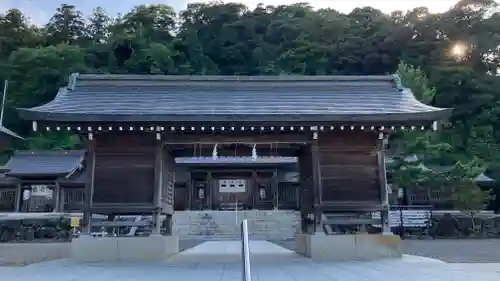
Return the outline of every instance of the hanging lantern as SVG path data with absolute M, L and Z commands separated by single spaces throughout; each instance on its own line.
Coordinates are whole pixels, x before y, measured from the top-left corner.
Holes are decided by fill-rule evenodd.
M 266 190 L 264 186 L 260 186 L 259 193 L 259 198 L 262 200 L 266 199 Z
M 205 191 L 203 187 L 200 187 L 198 190 L 198 199 L 203 200 L 205 197 Z

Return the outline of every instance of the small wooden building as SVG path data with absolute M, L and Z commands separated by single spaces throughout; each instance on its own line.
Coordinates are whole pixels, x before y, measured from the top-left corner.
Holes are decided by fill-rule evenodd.
M 160 213 L 167 216 L 167 227 L 174 210 L 175 158 L 179 157 L 272 156 L 297 157 L 299 169 L 299 204 L 303 219 L 303 231 L 313 231 L 320 223 L 323 212 L 358 212 L 381 211 L 387 217 L 387 195 L 383 140 L 394 130 L 437 129 L 437 121 L 448 116 L 451 111 L 425 105 L 417 101 L 409 90 L 402 87 L 398 76 L 194 76 L 73 74 L 67 87 L 61 89 L 52 102 L 33 108 L 19 110 L 22 117 L 33 122 L 33 131 L 67 130 L 78 133 L 85 139 L 88 182 L 86 189 L 85 218 L 88 226 L 90 213 L 111 214 L 154 214 L 156 231 L 160 231 Z M 234 172 L 231 177 L 220 179 L 231 185 L 231 179 L 239 188 L 243 175 Z M 221 185 L 217 185 L 218 193 L 240 193 Z M 221 196 L 218 203 L 233 202 L 234 196 Z
M 0 212 L 5 211 L 10 211 L 14 210 L 15 199 L 16 195 L 15 184 L 12 184 L 11 180 L 6 178 L 5 175 L 9 170 L 8 168 L 2 167 L 0 169 Z M 23 138 L 14 132 L 4 126 L 0 124 L 0 152 L 5 154 L 6 151 L 9 147 L 9 139 L 19 139 L 23 140 Z M 5 186 L 7 188 L 1 188 Z M 14 187 L 12 190 L 12 185 Z
M 16 151 L 9 161 L 3 168 L 3 172 L 0 178 L 0 194 L 2 194 L 0 201 L 0 211 L 7 212 L 51 212 L 74 211 L 81 211 L 85 192 L 85 181 L 77 181 L 83 174 L 85 162 L 84 163 L 85 151 Z

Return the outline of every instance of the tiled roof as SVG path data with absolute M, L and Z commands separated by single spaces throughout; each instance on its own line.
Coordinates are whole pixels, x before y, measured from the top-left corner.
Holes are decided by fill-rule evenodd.
M 397 77 L 392 75 L 382 76 L 194 76 L 86 74 L 72 76 L 68 87 L 61 89 L 53 101 L 35 108 L 19 109 L 22 117 L 31 120 L 47 120 L 65 122 L 127 121 L 198 122 L 301 122 L 359 122 L 396 121 L 404 124 L 414 121 L 433 121 L 448 117 L 450 109 L 436 108 L 420 103 L 409 90 L 402 88 Z
M 68 175 L 77 169 L 84 159 L 85 151 L 42 151 L 38 152 L 28 151 L 16 151 L 9 161 L 4 167 L 11 170 L 5 174 L 9 176 L 19 177 L 56 176 Z
M 482 183 L 491 182 L 496 182 L 496 180 L 489 177 L 483 173 L 479 174 L 474 180 L 476 182 L 484 182 Z
M 1 175 L 0 176 L 0 186 L 7 186 L 12 187 L 14 185 L 19 183 L 19 179 L 13 177 L 9 177 L 4 174 L 3 174 Z

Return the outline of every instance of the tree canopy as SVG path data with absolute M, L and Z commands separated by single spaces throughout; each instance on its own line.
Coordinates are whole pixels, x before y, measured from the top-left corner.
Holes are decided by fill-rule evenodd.
M 405 62 L 406 72 L 412 77 L 424 77 L 407 81 L 419 99 L 431 105 L 455 109 L 453 115 L 432 138 L 433 143 L 448 143 L 447 156 L 437 157 L 436 161 L 466 161 L 478 158 L 494 167 L 500 160 L 500 80 L 499 75 L 500 47 L 500 14 L 497 3 L 491 0 L 462 0 L 447 12 L 434 14 L 424 7 L 387 14 L 370 7 L 358 7 L 346 15 L 333 9 L 316 9 L 305 3 L 276 6 L 259 5 L 253 9 L 237 3 L 190 3 L 185 10 L 176 12 L 168 5 L 133 6 L 127 14 L 110 16 L 103 8 L 96 7 L 91 15 L 84 15 L 73 5 L 62 5 L 44 26 L 33 26 L 20 10 L 12 9 L 0 16 L 0 80 L 9 79 L 6 117 L 7 126 L 26 136 L 31 134 L 29 124 L 18 118 L 15 108 L 35 106 L 53 99 L 59 88 L 65 84 L 70 72 L 95 73 L 217 74 L 225 75 L 319 74 L 390 74 L 396 72 L 401 62 Z M 15 148 L 26 146 L 33 148 L 69 148 L 79 145 L 75 138 L 62 134 L 32 135 L 29 142 L 15 144 Z

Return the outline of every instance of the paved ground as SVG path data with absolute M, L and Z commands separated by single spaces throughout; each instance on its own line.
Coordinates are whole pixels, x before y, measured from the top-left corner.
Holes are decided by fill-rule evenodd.
M 451 264 L 430 259 L 411 256 L 406 256 L 402 259 L 395 259 L 372 262 L 326 263 L 317 263 L 296 254 L 288 250 L 264 241 L 251 241 L 252 261 L 252 273 L 253 281 L 299 281 L 303 280 L 326 281 L 343 281 L 347 280 L 386 281 L 400 280 L 413 281 L 468 281 L 472 280 L 489 281 L 500 281 L 500 264 Z M 216 241 L 201 244 L 191 248 L 177 256 L 169 262 L 88 264 L 73 264 L 66 260 L 61 260 L 30 265 L 23 267 L 8 267 L 0 268 L 0 280 L 17 281 L 26 281 L 30 280 L 45 281 L 54 280 L 54 276 L 61 280 L 82 281 L 111 281 L 115 280 L 124 281 L 140 280 L 144 281 L 177 280 L 175 281 L 209 280 L 226 281 L 241 280 L 240 253 L 240 242 L 236 241 L 232 242 Z

